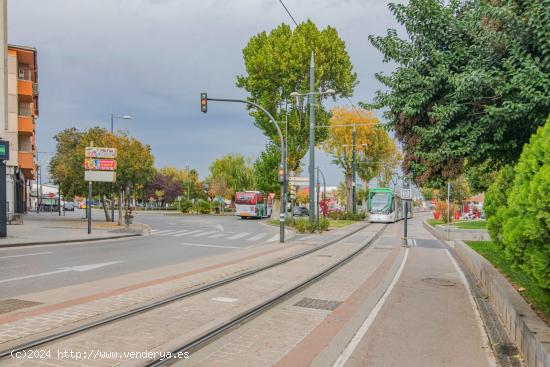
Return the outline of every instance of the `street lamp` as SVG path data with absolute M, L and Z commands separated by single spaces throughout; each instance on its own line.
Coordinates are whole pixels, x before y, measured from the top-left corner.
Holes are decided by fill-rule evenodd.
M 133 118 L 129 115 L 116 115 L 113 113 L 111 113 L 111 120 L 110 118 L 111 126 L 111 134 L 115 133 L 114 132 L 114 120 L 117 119 L 121 119 L 128 120 Z M 111 200 L 112 198 L 111 205 L 111 222 L 114 222 L 114 203 L 115 199 L 114 186 Z M 119 208 L 122 204 L 122 202 L 119 202 Z M 119 223 L 121 221 L 120 217 L 119 219 Z M 121 210 L 119 210 L 119 213 L 121 213 Z
M 111 133 L 114 133 L 114 119 L 120 119 L 129 120 L 133 118 L 129 115 L 116 115 L 113 113 L 111 113 Z
M 315 217 L 315 199 L 314 195 L 315 189 L 315 121 L 314 95 L 318 95 L 322 97 L 325 96 L 335 95 L 336 93 L 334 89 L 330 89 L 323 91 L 315 92 L 314 75 L 314 56 L 312 52 L 310 67 L 310 89 L 309 93 L 300 93 L 296 91 L 292 92 L 289 96 L 296 98 L 298 104 L 298 97 L 308 96 L 309 100 L 310 114 L 309 148 L 309 193 L 310 191 L 309 200 L 310 223 L 314 223 Z

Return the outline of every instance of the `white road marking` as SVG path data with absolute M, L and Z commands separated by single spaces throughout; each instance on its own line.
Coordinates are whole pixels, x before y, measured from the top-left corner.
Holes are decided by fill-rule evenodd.
M 60 273 L 73 271 L 82 272 L 92 270 L 111 265 L 123 262 L 124 261 L 113 261 L 115 262 L 110 262 L 84 265 L 68 267 L 62 267 L 55 271 L 48 272 L 35 274 L 13 278 L 0 280 L 0 283 L 5 283 L 20 280 L 40 277 Z
M 198 233 L 190 237 L 200 237 L 212 234 L 218 232 L 216 231 L 208 231 L 204 232 Z
M 172 236 L 177 237 L 182 236 L 189 235 L 202 232 L 202 230 L 195 230 L 191 231 L 188 231 L 184 233 L 175 234 Z
M 229 233 L 220 233 L 210 236 L 207 237 L 209 238 L 218 238 L 231 234 Z
M 260 233 L 246 240 L 249 241 L 255 241 L 259 240 L 268 235 L 267 233 Z
M 159 235 L 163 233 L 169 232 L 173 232 L 175 230 L 153 230 L 152 233 L 154 235 Z
M 217 297 L 210 299 L 213 301 L 219 302 L 232 303 L 237 301 L 239 299 L 234 298 L 224 297 Z
M 4 256 L 0 257 L 0 259 L 13 258 L 21 257 L 32 256 L 46 254 L 50 254 L 55 252 L 40 252 L 38 253 L 34 253 L 26 254 L 16 255 Z
M 161 236 L 172 236 L 178 234 L 182 234 L 190 232 L 189 230 L 181 230 L 177 231 L 172 231 L 158 235 Z
M 278 234 L 276 235 L 275 235 L 268 240 L 267 242 L 273 242 L 279 240 L 279 234 Z
M 312 238 L 313 236 L 311 235 L 310 235 L 297 239 L 300 241 L 304 241 Z
M 218 248 L 237 249 L 241 249 L 241 247 L 228 246 L 218 245 L 199 244 L 187 243 L 182 243 L 179 245 L 184 246 L 201 247 Z
M 353 337 L 342 353 L 332 366 L 333 367 L 340 367 L 344 366 L 355 350 L 371 326 L 394 287 L 398 281 L 404 268 L 408 255 L 410 249 L 406 248 L 404 257 L 400 266 L 388 288 L 385 291 L 382 297 L 378 301 L 370 313 L 357 332 Z
M 446 249 L 446 252 L 453 265 L 455 269 L 459 274 L 462 282 L 466 289 L 471 306 L 474 311 L 476 320 L 480 331 L 483 344 L 490 367 L 497 367 L 496 359 L 492 351 L 488 337 L 486 333 L 485 328 L 478 309 L 474 299 L 472 295 L 465 275 L 462 270 L 458 265 L 454 258 L 448 249 Z
M 232 236 L 227 238 L 227 239 L 232 240 L 239 239 L 244 237 L 250 234 L 250 232 L 241 232 Z

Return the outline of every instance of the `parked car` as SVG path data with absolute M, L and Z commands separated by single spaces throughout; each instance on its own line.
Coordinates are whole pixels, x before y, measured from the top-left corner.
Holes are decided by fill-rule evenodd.
M 66 211 L 73 211 L 75 210 L 75 206 L 73 202 L 65 202 L 63 205 L 63 210 Z
M 309 211 L 307 207 L 303 206 L 295 206 L 292 211 L 292 215 L 295 216 L 309 216 Z

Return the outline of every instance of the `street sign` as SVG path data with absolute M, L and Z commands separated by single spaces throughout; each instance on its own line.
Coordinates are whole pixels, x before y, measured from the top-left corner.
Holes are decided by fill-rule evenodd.
M 89 158 L 85 160 L 85 169 L 88 170 L 109 171 L 113 171 L 116 170 L 116 160 L 112 159 L 89 159 Z
M 9 160 L 9 142 L 4 140 L 0 140 L 0 160 L 5 161 L 5 160 Z
M 309 184 L 309 177 L 290 177 L 289 181 L 290 185 L 297 186 L 308 186 Z
M 86 171 L 85 172 L 85 181 L 104 182 L 115 182 L 116 180 L 116 172 L 114 171 L 92 171 L 88 170 Z
M 117 149 L 115 148 L 89 147 L 86 147 L 85 150 L 85 157 L 88 158 L 115 159 L 117 154 Z
M 411 198 L 411 189 L 402 189 L 401 192 L 401 198 L 405 200 L 410 200 Z

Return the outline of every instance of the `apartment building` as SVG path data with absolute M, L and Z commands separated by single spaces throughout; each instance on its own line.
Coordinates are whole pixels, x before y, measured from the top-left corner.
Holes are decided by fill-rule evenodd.
M 8 45 L 8 62 L 7 66 L 8 86 L 8 119 L 2 135 L 3 139 L 8 140 L 10 145 L 10 159 L 6 162 L 7 182 L 7 210 L 11 213 L 23 213 L 27 211 L 31 182 L 36 176 L 36 157 L 35 134 L 36 119 L 39 115 L 38 100 L 37 55 L 36 49 L 23 46 Z

